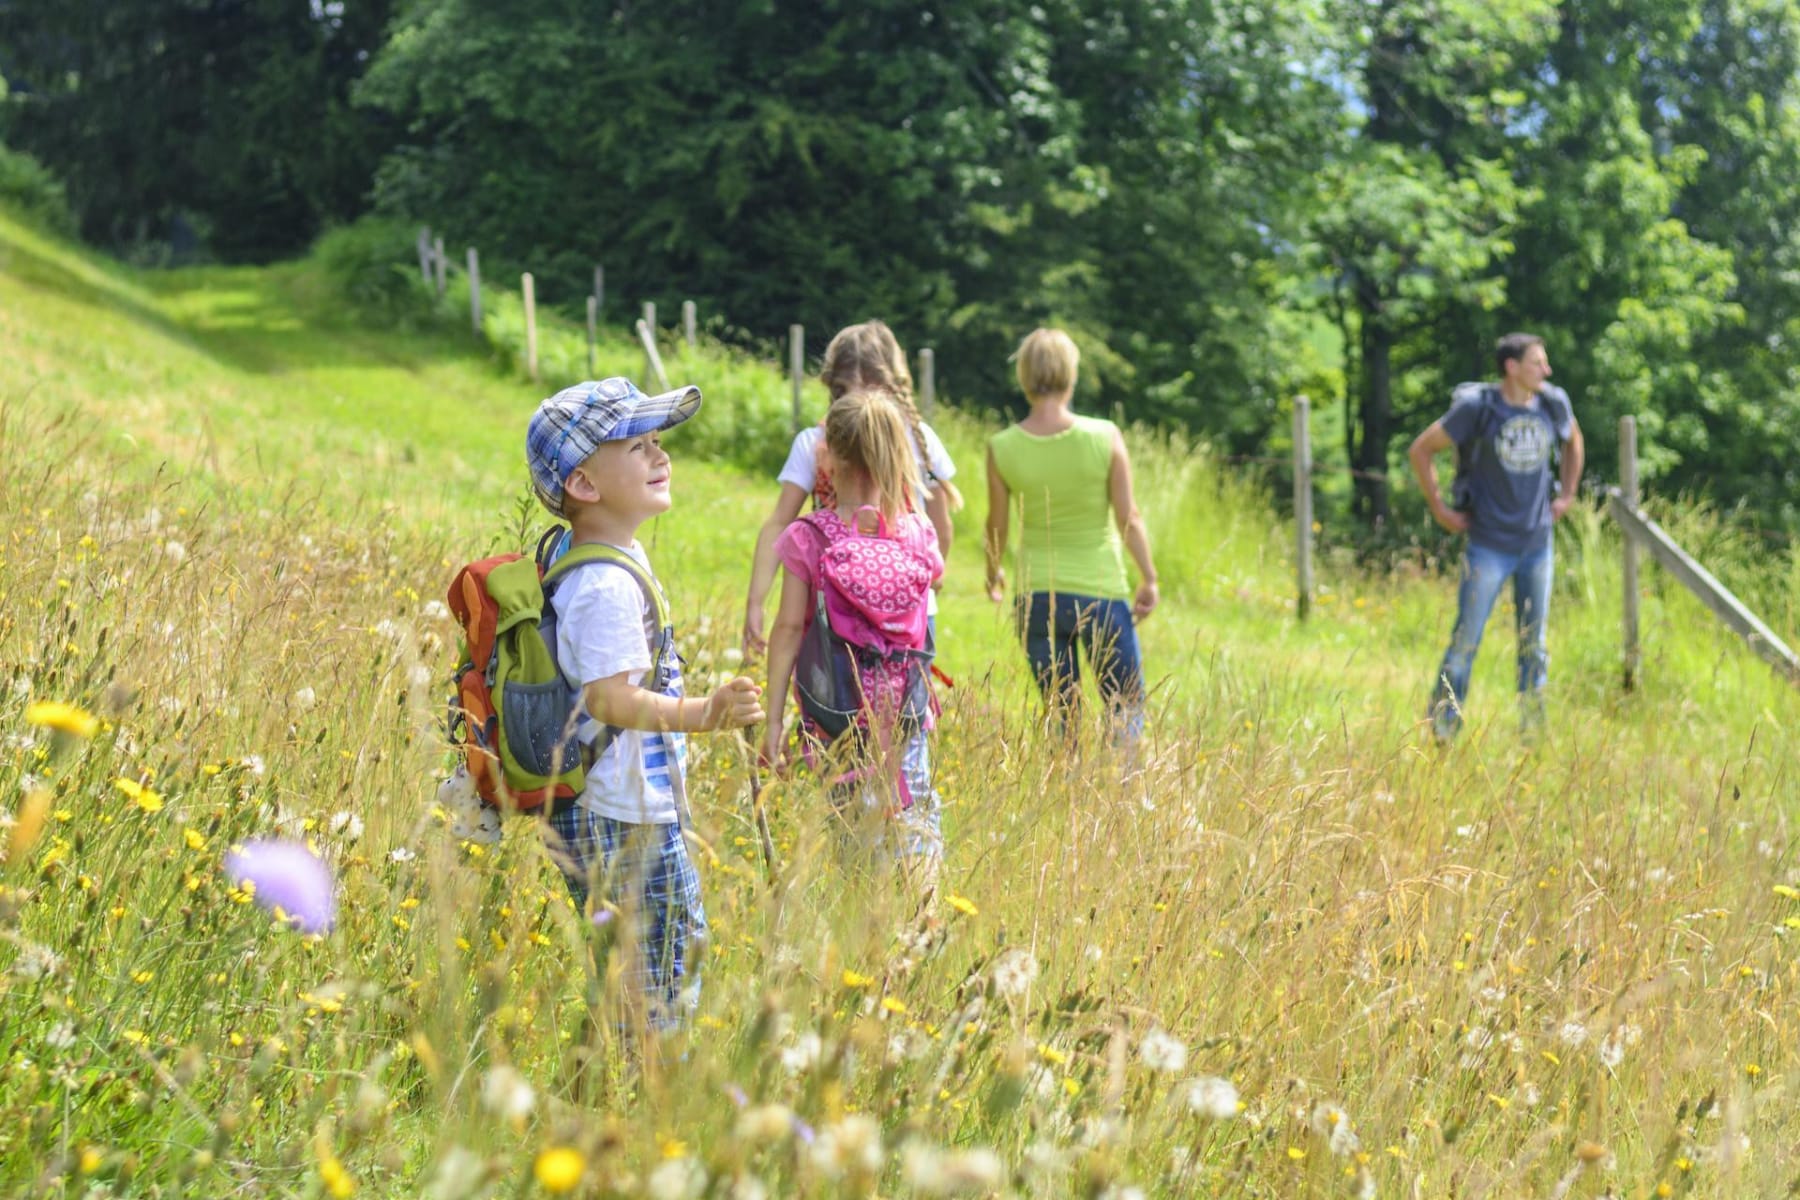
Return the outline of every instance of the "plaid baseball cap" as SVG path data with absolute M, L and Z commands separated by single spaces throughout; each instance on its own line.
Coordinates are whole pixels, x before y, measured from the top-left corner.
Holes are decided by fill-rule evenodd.
M 564 482 L 603 442 L 627 439 L 670 428 L 692 417 L 701 405 L 700 389 L 690 386 L 649 397 L 628 379 L 618 377 L 574 384 L 542 402 L 530 420 L 526 440 L 526 454 L 535 495 L 554 516 L 564 516 Z

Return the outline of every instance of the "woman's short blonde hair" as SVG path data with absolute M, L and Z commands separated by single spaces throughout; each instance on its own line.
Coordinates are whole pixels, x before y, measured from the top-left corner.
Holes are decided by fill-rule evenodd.
M 1015 354 L 1017 380 L 1027 396 L 1051 395 L 1070 390 L 1074 387 L 1077 377 L 1080 353 L 1073 340 L 1062 330 L 1039 327 L 1024 338 Z

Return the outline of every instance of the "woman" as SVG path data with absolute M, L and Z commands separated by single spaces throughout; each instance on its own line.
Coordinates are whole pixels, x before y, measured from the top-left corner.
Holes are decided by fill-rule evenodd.
M 1001 560 L 1007 546 L 1012 505 L 1019 505 L 1021 529 L 1015 614 L 1037 684 L 1064 729 L 1080 700 L 1080 664 L 1077 645 L 1085 652 L 1112 720 L 1114 741 L 1129 745 L 1142 733 L 1145 688 L 1135 624 L 1148 616 L 1158 604 L 1158 584 L 1147 532 L 1134 500 L 1129 456 L 1119 429 L 1107 420 L 1076 415 L 1071 407 L 1080 354 L 1072 339 L 1061 330 L 1039 328 L 1025 338 L 1016 355 L 1018 381 L 1031 407 L 1027 417 L 990 438 L 988 445 L 989 508 L 986 544 L 988 592 L 994 602 L 1003 600 L 1005 581 Z M 1136 564 L 1139 580 L 1135 593 L 1129 587 L 1120 546 Z

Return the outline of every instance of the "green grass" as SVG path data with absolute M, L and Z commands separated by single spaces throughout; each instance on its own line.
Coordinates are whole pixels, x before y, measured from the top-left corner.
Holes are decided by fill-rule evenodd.
M 0 812 L 28 814 L 27 793 L 48 792 L 48 828 L 9 836 L 0 918 L 0 1193 L 27 1195 L 327 1194 L 348 1175 L 364 1195 L 531 1195 L 533 1156 L 554 1145 L 579 1151 L 587 1195 L 695 1195 L 675 1175 L 704 1170 L 710 1195 L 948 1194 L 940 1155 L 993 1150 L 1007 1194 L 1292 1196 L 1379 1195 L 1772 1195 L 1798 1174 L 1794 744 L 1800 698 L 1655 569 L 1645 571 L 1643 686 L 1618 691 L 1617 534 L 1592 510 L 1562 529 L 1552 619 L 1553 728 L 1539 747 L 1520 745 L 1510 716 L 1510 610 L 1495 617 L 1462 743 L 1437 752 L 1416 719 L 1451 620 L 1451 580 L 1430 570 L 1373 578 L 1328 560 L 1313 620 L 1293 619 L 1288 530 L 1254 480 L 1221 469 L 1204 449 L 1133 433 L 1139 487 L 1168 588 L 1142 635 L 1159 711 L 1142 782 L 1126 787 L 1098 746 L 1071 757 L 1042 739 L 1010 624 L 980 593 L 981 423 L 948 411 L 937 422 L 965 474 L 941 624 L 944 666 L 957 680 L 936 745 L 949 841 L 945 888 L 968 901 L 925 946 L 907 946 L 904 896 L 845 868 L 826 833 L 820 791 L 803 778 L 770 786 L 783 874 L 762 880 L 736 739 L 695 739 L 693 789 L 713 940 L 688 1057 L 634 1076 L 588 1020 L 585 992 L 606 999 L 605 946 L 582 929 L 526 823 L 494 854 L 455 844 L 430 800 L 444 757 L 434 734 L 454 630 L 430 609 L 455 563 L 519 541 L 543 522 L 522 502 L 521 426 L 544 390 L 445 319 L 402 334 L 337 318 L 316 266 L 133 273 L 0 217 L 0 738 Z M 696 686 L 725 670 L 739 625 L 748 549 L 773 493 L 768 476 L 787 387 L 775 371 L 710 348 L 669 365 L 708 393 L 697 427 L 675 437 L 677 508 L 646 539 L 675 600 Z M 338 870 L 342 919 L 324 939 L 279 930 L 221 876 L 227 845 L 279 829 L 312 837 Z M 1791 637 L 1799 572 L 1700 514 L 1662 503 L 1656 514 Z M 105 718 L 92 741 L 27 726 L 30 699 L 69 700 Z M 1224 1122 L 1189 1111 L 1188 1079 L 1230 1078 L 1243 1110 Z M 482 1106 L 512 1069 L 536 1089 L 517 1121 Z M 995 966 L 1022 949 L 1040 966 L 1029 990 L 1006 995 Z M 1157 1029 L 1183 1043 L 1186 1066 L 1160 1071 L 1139 1050 Z M 546 340 L 547 380 L 575 377 L 567 327 Z M 615 331 L 599 369 L 637 375 L 641 356 Z M 879 1127 L 884 1151 L 866 1170 L 844 1148 L 867 1130 Z M 117 781 L 149 786 L 163 805 L 146 812 Z M 494 296 L 489 336 L 505 337 L 510 301 Z

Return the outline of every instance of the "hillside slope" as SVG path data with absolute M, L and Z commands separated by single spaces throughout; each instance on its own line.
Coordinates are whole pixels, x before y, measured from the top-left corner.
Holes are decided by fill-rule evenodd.
M 1142 436 L 1133 443 L 1170 600 L 1143 630 L 1159 716 L 1136 779 L 1100 749 L 1044 737 L 1008 625 L 979 592 L 980 425 L 951 413 L 942 420 L 967 492 L 940 625 L 951 690 L 935 751 L 948 839 L 945 888 L 962 900 L 924 943 L 903 935 L 905 901 L 838 860 L 818 789 L 802 777 L 770 783 L 783 874 L 763 884 L 735 739 L 696 739 L 693 789 L 713 935 L 701 1021 L 675 1087 L 622 1072 L 584 1013 L 580 964 L 603 945 L 568 910 L 527 824 L 495 856 L 453 843 L 430 808 L 450 628 L 432 606 L 453 564 L 539 528 L 518 468 L 522 422 L 541 393 L 450 333 L 395 334 L 334 320 L 307 264 L 146 275 L 0 222 L 0 661 L 11 684 L 0 697 L 0 810 L 42 787 L 56 806 L 38 842 L 12 834 L 0 911 L 0 1026 L 18 1047 L 0 1103 L 0 1193 L 89 1173 L 127 1190 L 317 1192 L 347 1170 L 370 1195 L 411 1195 L 459 1162 L 488 1185 L 528 1190 L 538 1149 L 577 1147 L 596 1187 L 630 1195 L 663 1157 L 788 1194 L 829 1194 L 842 1164 L 745 1134 L 740 1103 L 782 1104 L 841 1145 L 861 1112 L 884 1128 L 883 1193 L 903 1191 L 897 1145 L 992 1147 L 1025 1194 L 1084 1194 L 1135 1183 L 1159 1194 L 1334 1195 L 1364 1182 L 1380 1194 L 1543 1194 L 1608 1155 L 1624 1191 L 1770 1195 L 1800 1170 L 1795 1074 L 1795 733 L 1800 697 L 1652 573 L 1646 583 L 1644 687 L 1616 691 L 1617 545 L 1595 511 L 1564 529 L 1552 626 L 1554 718 L 1542 745 L 1520 745 L 1509 713 L 1510 613 L 1495 616 L 1464 741 L 1440 752 L 1416 720 L 1452 611 L 1443 577 L 1363 578 L 1336 566 L 1312 622 L 1296 624 L 1288 600 L 1287 533 L 1251 483 L 1220 474 L 1202 451 Z M 675 595 L 696 685 L 732 659 L 749 547 L 772 493 L 766 479 L 685 457 L 675 437 L 677 508 L 651 532 L 652 554 Z M 338 868 L 341 926 L 329 939 L 283 937 L 220 874 L 223 847 L 273 830 L 314 839 Z M 711 351 L 681 368 L 708 389 L 707 421 L 784 386 L 772 371 Z M 77 702 L 105 718 L 93 742 L 25 726 L 29 699 Z M 479 1106 L 503 1065 L 537 1085 L 516 1126 Z M 1190 1088 L 1198 1076 L 1232 1080 L 1239 1121 Z M 1020 950 L 1036 965 L 1017 993 L 996 969 Z M 635 353 L 614 336 L 601 370 L 636 372 Z M 1726 540 L 1695 517 L 1683 534 Z

